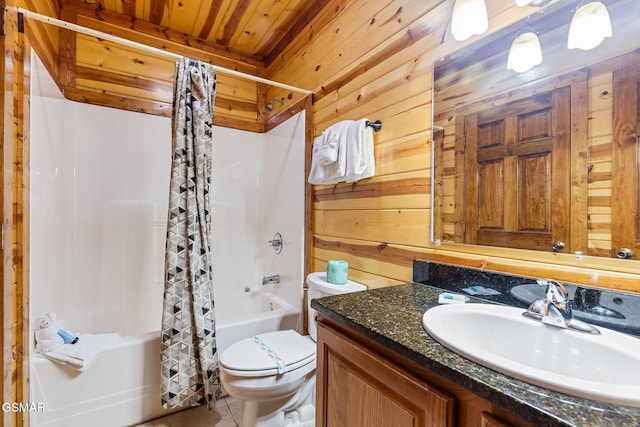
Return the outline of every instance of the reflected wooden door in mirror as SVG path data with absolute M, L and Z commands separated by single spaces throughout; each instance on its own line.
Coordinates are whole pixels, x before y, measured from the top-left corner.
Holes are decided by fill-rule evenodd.
M 571 96 L 570 87 L 566 86 L 548 92 L 467 114 L 461 109 L 456 115 L 456 120 L 462 122 L 464 126 L 456 126 L 456 155 L 465 158 L 455 163 L 464 166 L 464 170 L 456 172 L 456 199 L 463 200 L 465 210 L 459 208 L 457 222 L 464 224 L 461 242 L 467 243 L 525 249 L 552 250 L 554 243 L 557 251 L 572 250 L 568 225 L 570 221 L 570 137 L 571 127 L 570 112 Z
M 619 68 L 614 69 L 612 74 L 613 84 L 613 126 L 612 167 L 612 248 L 618 258 L 636 259 L 640 260 L 640 83 L 640 52 L 627 55 L 626 60 L 621 63 Z

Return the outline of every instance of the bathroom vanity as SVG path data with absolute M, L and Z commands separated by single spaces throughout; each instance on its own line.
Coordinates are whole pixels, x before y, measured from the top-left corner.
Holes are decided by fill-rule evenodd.
M 446 288 L 457 281 L 450 278 L 442 287 L 418 282 L 352 294 L 327 297 L 312 301 L 312 307 L 318 311 L 317 393 L 316 426 L 360 425 L 379 426 L 625 426 L 640 425 L 640 408 L 604 403 L 577 397 L 536 386 L 486 368 L 447 349 L 428 335 L 420 322 L 426 310 L 438 305 L 438 295 Z M 496 302 L 471 297 L 471 302 L 491 303 Z M 475 277 L 472 282 L 477 284 L 479 279 Z

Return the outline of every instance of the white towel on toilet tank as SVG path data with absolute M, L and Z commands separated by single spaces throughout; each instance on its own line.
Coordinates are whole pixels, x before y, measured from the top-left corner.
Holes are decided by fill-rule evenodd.
M 336 123 L 325 130 L 314 142 L 312 154 L 312 164 L 308 179 L 309 184 L 320 185 L 327 185 L 342 182 L 352 182 L 373 176 L 375 172 L 373 133 L 372 129 L 366 126 L 367 118 L 355 121 L 347 120 Z

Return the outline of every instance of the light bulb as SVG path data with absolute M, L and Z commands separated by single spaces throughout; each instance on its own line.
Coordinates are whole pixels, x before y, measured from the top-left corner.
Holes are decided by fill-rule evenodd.
M 452 33 L 455 39 L 459 41 L 463 41 L 476 34 L 483 34 L 488 28 L 488 18 L 485 1 L 483 0 L 456 0 L 454 4 L 452 19 Z
M 532 29 L 526 29 L 518 34 L 516 38 L 513 42 L 509 52 L 507 64 L 507 69 L 511 69 L 520 73 L 528 71 L 542 62 L 542 56 L 540 43 L 538 38 Z
M 612 37 L 612 28 L 610 18 L 607 10 L 604 4 L 598 1 L 592 1 L 585 4 L 579 5 L 572 19 L 569 30 L 567 47 L 571 49 L 577 48 L 583 50 L 588 50 L 597 47 L 607 37 Z

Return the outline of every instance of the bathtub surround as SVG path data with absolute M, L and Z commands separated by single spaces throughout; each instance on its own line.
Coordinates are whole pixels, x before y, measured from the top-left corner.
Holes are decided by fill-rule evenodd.
M 206 63 L 183 57 L 176 65 L 172 129 L 172 167 L 167 228 L 164 305 L 161 334 L 162 343 L 161 356 L 161 382 L 162 406 L 168 409 L 180 406 L 194 406 L 213 402 L 220 393 L 215 332 L 215 315 L 210 238 L 211 234 L 210 195 L 212 156 L 212 120 L 217 78 Z
M 212 219 L 213 227 L 212 233 L 213 273 L 215 286 L 217 323 L 228 320 L 239 321 L 240 313 L 248 319 L 253 317 L 247 309 L 258 305 L 254 303 L 270 293 L 298 309 L 302 309 L 304 275 L 303 270 L 304 251 L 303 244 L 304 218 L 304 148 L 305 114 L 300 113 L 264 135 L 222 128 L 214 128 L 213 157 Z M 217 335 L 219 354 L 223 351 L 220 342 L 232 343 L 243 337 L 222 329 Z M 278 254 L 270 244 L 276 232 L 282 235 L 282 251 Z M 262 285 L 263 277 L 280 275 L 280 283 Z M 255 315 L 263 310 L 252 311 Z

